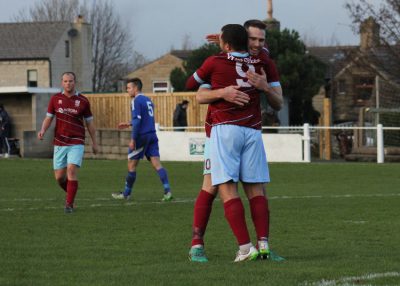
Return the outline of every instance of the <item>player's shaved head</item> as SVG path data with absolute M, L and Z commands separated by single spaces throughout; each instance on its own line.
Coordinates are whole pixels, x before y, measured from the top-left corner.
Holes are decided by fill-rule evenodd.
M 248 36 L 246 29 L 241 25 L 237 24 L 228 24 L 224 26 L 223 26 L 221 30 L 221 39 L 222 39 L 224 43 L 229 44 L 233 50 L 238 51 L 243 51 L 247 50 Z
M 62 79 L 64 76 L 64 75 L 68 75 L 73 77 L 74 81 L 76 80 L 76 76 L 74 72 L 68 71 L 66 73 L 65 71 L 62 75 Z
M 138 78 L 131 78 L 133 79 L 129 79 L 127 82 L 127 84 L 131 83 L 135 86 L 136 86 L 139 91 L 141 91 L 143 86 L 142 81 Z

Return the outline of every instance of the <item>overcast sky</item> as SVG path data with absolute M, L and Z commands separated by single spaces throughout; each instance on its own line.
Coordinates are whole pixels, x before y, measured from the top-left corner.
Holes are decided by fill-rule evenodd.
M 197 47 L 205 43 L 204 36 L 208 33 L 218 32 L 223 25 L 229 23 L 242 23 L 248 19 L 254 18 L 263 20 L 267 18 L 267 0 L 203 0 L 199 1 L 191 0 L 113 0 L 117 12 L 124 19 L 124 23 L 130 28 L 134 41 L 134 49 L 149 59 L 154 59 L 168 52 L 171 48 L 180 49 L 185 37 L 188 37 L 193 47 Z M 359 36 L 354 34 L 350 28 L 351 20 L 344 5 L 348 0 L 274 0 L 273 6 L 274 10 L 274 17 L 281 22 L 281 28 L 287 28 L 297 30 L 301 36 L 307 39 L 311 39 L 321 45 L 329 45 L 333 43 L 338 43 L 343 45 L 359 43 Z M 0 0 L 0 22 L 9 22 L 12 16 L 16 14 L 20 9 L 30 7 L 36 0 Z M 371 3 L 380 4 L 384 0 L 370 0 Z M 88 0 L 90 3 L 97 0 Z

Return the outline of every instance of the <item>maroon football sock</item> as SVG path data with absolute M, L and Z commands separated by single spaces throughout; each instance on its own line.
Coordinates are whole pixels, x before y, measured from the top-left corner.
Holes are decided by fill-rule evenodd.
M 250 243 L 250 238 L 246 223 L 244 207 L 240 198 L 236 198 L 228 201 L 224 203 L 225 218 L 227 219 L 239 245 L 243 245 L 249 243 Z
M 202 244 L 200 245 L 204 245 L 203 237 L 205 232 L 212 209 L 212 205 L 215 198 L 215 196 L 203 190 L 201 190 L 196 200 L 194 210 L 193 224 L 192 229 L 193 233 L 191 246 Z
M 268 238 L 269 234 L 269 215 L 268 202 L 265 196 L 256 196 L 249 200 L 251 212 L 252 221 L 253 221 L 256 231 L 258 240 L 262 239 Z
M 74 201 L 78 188 L 78 181 L 72 180 L 68 180 L 67 187 L 66 201 L 66 205 L 73 205 Z

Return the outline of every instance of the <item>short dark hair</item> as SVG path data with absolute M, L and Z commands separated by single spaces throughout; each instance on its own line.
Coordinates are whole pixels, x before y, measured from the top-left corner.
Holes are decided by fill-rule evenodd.
M 131 78 L 133 79 L 128 79 L 127 84 L 131 83 L 137 87 L 139 91 L 141 91 L 143 86 L 142 81 L 138 78 Z
M 259 20 L 255 19 L 251 19 L 251 20 L 246 21 L 243 25 L 246 30 L 250 27 L 254 27 L 258 28 L 262 30 L 265 30 L 266 28 L 266 24 L 263 22 Z
M 248 40 L 248 35 L 246 30 L 242 25 L 236 24 L 228 24 L 224 26 L 223 26 L 221 30 L 222 34 L 221 35 L 222 41 L 230 45 L 234 50 L 239 51 L 247 50 Z
M 68 71 L 63 73 L 61 78 L 63 78 L 64 75 L 72 75 L 74 79 L 74 81 L 76 81 L 76 77 L 75 73 L 71 71 Z
M 183 100 L 182 103 L 182 105 L 187 104 L 189 104 L 189 101 L 187 100 Z

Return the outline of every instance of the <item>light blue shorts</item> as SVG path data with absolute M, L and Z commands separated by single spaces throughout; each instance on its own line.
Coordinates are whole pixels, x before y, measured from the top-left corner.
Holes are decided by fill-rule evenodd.
M 234 125 L 217 125 L 212 128 L 210 143 L 210 157 L 213 165 L 211 176 L 213 186 L 231 181 L 236 182 L 240 181 L 246 183 L 266 183 L 270 181 L 268 165 L 260 130 Z
M 206 138 L 205 142 L 204 155 L 204 156 L 203 175 L 211 174 L 211 167 L 210 150 L 210 138 Z
M 66 168 L 68 164 L 73 164 L 78 166 L 79 167 L 81 166 L 84 153 L 84 145 L 73 145 L 69 146 L 54 146 L 53 167 L 54 170 Z

